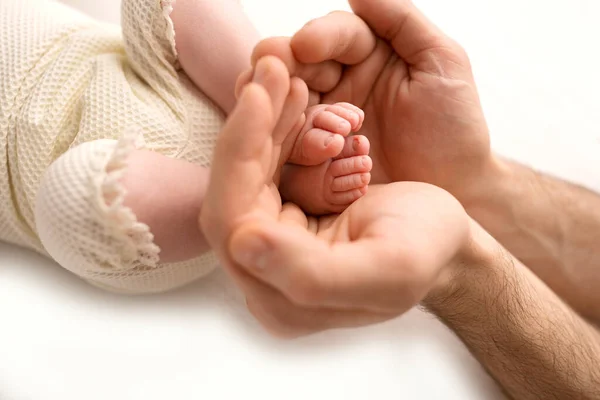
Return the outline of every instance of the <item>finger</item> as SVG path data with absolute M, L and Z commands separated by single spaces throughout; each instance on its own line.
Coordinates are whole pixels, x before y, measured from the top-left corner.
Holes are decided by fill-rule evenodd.
M 299 207 L 292 203 L 286 203 L 282 206 L 282 210 L 279 216 L 279 221 L 285 224 L 300 227 L 304 229 L 308 229 L 309 225 L 309 221 L 307 217 L 303 211 Z
M 376 38 L 365 22 L 352 13 L 340 11 L 314 20 L 305 25 L 300 31 L 295 34 L 291 41 L 291 47 L 296 58 L 299 62 L 307 64 L 316 64 L 330 60 L 334 60 L 340 63 L 350 65 L 361 63 L 372 53 L 376 44 Z
M 378 81 L 387 82 L 381 75 L 386 71 L 394 71 L 396 80 L 400 81 L 408 76 L 408 68 L 405 62 L 399 59 L 388 44 L 381 39 L 378 39 L 375 47 L 368 57 L 361 62 L 355 65 L 346 66 L 342 77 L 336 87 L 321 97 L 322 103 L 329 104 L 341 101 L 348 102 L 362 107 L 371 94 L 373 89 Z M 392 65 L 394 68 L 387 68 Z
M 273 170 L 270 172 L 276 185 L 279 186 L 281 174 L 281 169 L 293 156 L 293 152 L 297 142 L 298 136 L 302 129 L 306 121 L 306 116 L 305 112 L 308 101 L 308 91 L 305 82 L 295 76 L 290 83 L 290 91 L 278 123 L 274 131 L 273 138 L 273 142 L 275 146 L 281 146 L 277 162 L 272 165 Z
M 260 41 L 255 47 L 251 56 L 251 65 L 255 66 L 258 60 L 266 56 L 275 56 L 283 62 L 292 76 L 296 75 L 298 70 L 304 66 L 301 63 L 297 61 L 290 46 L 290 38 L 286 37 L 272 37 Z
M 321 100 L 321 95 L 318 91 L 311 89 L 309 91 L 309 100 L 308 107 L 316 106 L 317 105 L 323 103 Z
M 292 78 L 290 82 L 290 90 L 277 125 L 274 131 L 273 138 L 275 144 L 281 144 L 289 138 L 289 142 L 293 143 L 304 122 L 304 112 L 307 108 L 309 92 L 305 82 L 298 78 Z
M 268 332 L 275 336 L 285 338 L 295 338 L 331 329 L 361 327 L 385 321 L 395 317 L 395 314 L 374 312 L 362 310 L 326 309 L 307 308 L 295 304 L 274 288 L 258 280 L 244 271 L 236 269 L 232 271 L 232 277 L 246 296 L 247 307 L 250 312 Z M 310 219 L 309 224 L 309 230 L 315 219 Z M 295 223 L 290 225 L 298 227 Z
M 275 125 L 278 121 L 290 90 L 290 79 L 286 68 L 282 62 L 273 57 L 261 59 L 257 65 L 253 78 L 253 84 L 245 87 L 244 92 L 247 96 L 240 106 L 238 112 L 229 120 L 219 136 L 215 150 L 214 163 L 211 169 L 219 173 L 230 174 L 236 169 L 243 169 L 245 162 L 250 161 L 265 162 L 259 157 L 264 153 L 266 145 L 272 138 Z M 249 103 L 254 100 L 254 104 Z
M 218 138 L 211 170 L 211 178 L 201 213 L 200 222 L 209 242 L 217 250 L 222 250 L 223 243 L 236 219 L 245 214 L 255 204 L 264 185 L 270 178 L 268 174 L 272 166 L 271 152 L 272 148 L 271 136 L 289 91 L 289 75 L 283 63 L 274 58 L 266 58 L 258 62 L 252 83 L 246 85 L 234 110 L 228 119 Z
M 251 68 L 247 70 L 243 72 L 242 72 L 236 81 L 235 90 L 235 96 L 237 100 L 241 94 L 241 92 L 245 86 L 251 82 L 254 72 L 254 70 L 255 69 Z
M 266 39 L 260 42 L 255 48 L 252 55 L 252 65 L 255 65 L 256 61 L 263 57 L 271 55 L 276 57 L 283 61 L 292 76 L 297 76 L 304 80 L 312 90 L 320 92 L 327 92 L 336 86 L 340 79 L 342 74 L 342 67 L 339 63 L 329 60 L 325 60 L 319 64 L 306 64 L 298 61 L 293 52 L 290 43 L 291 39 L 286 37 L 275 37 Z
M 400 58 L 413 66 L 429 60 L 441 49 L 448 48 L 455 48 L 456 44 L 431 22 L 425 16 L 410 0 L 348 0 L 356 15 L 363 19 L 377 35 L 390 43 Z
M 247 307 L 251 314 L 274 336 L 284 338 L 295 338 L 333 329 L 360 327 L 382 322 L 395 317 L 393 314 L 377 313 L 355 310 L 303 308 L 294 304 L 278 292 L 272 289 L 259 291 L 252 297 L 247 297 Z
M 348 309 L 360 309 L 378 312 L 404 312 L 419 302 L 425 293 L 420 291 L 424 286 L 415 280 L 420 276 L 404 264 L 409 261 L 402 258 L 402 245 L 381 237 L 363 238 L 353 242 L 331 245 L 300 229 L 283 229 L 277 224 L 266 224 L 243 227 L 233 235 L 230 244 L 231 255 L 245 271 L 278 290 L 295 304 L 313 307 L 328 307 Z M 399 227 L 389 224 L 383 232 L 392 232 Z

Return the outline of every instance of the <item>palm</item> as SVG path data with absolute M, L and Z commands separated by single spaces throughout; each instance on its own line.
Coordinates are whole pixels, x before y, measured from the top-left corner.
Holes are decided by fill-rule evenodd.
M 409 66 L 395 55 L 388 46 L 389 57 L 378 63 L 368 58 L 360 64 L 350 67 L 334 89 L 324 95 L 324 102 L 346 101 L 353 102 L 364 109 L 366 117 L 361 133 L 368 137 L 371 142 L 372 156 L 374 162 L 373 179 L 376 184 L 397 181 L 421 181 L 437 185 L 454 192 L 458 185 L 482 168 L 489 159 L 490 147 L 487 129 L 468 61 L 458 57 L 450 73 L 441 67 L 427 65 L 419 67 Z M 376 76 L 371 87 L 366 87 L 363 80 L 370 76 Z M 455 176 L 460 176 L 463 181 L 457 183 Z M 394 63 L 389 62 L 390 57 L 395 57 Z
M 398 311 L 398 307 L 412 306 L 423 299 L 438 279 L 441 265 L 447 265 L 461 250 L 467 241 L 469 226 L 467 214 L 457 200 L 443 190 L 428 184 L 412 182 L 397 182 L 384 185 L 374 185 L 364 197 L 356 201 L 341 214 L 334 216 L 321 217 L 318 221 L 316 232 L 317 238 L 325 242 L 331 251 L 335 252 L 337 246 L 347 249 L 350 244 L 360 246 L 367 242 L 372 248 L 386 249 L 364 262 L 360 269 L 383 268 L 378 263 L 378 256 L 385 258 L 394 269 L 390 276 L 402 277 L 398 282 L 419 282 L 419 285 L 411 285 L 409 304 L 399 303 L 396 296 L 377 300 L 382 302 L 380 311 Z M 307 236 L 304 243 L 311 242 Z
M 318 221 L 316 235 L 331 243 L 360 240 L 368 237 L 381 238 L 391 238 L 399 243 L 408 243 L 421 230 L 427 230 L 434 226 L 436 230 L 452 229 L 458 231 L 466 229 L 466 215 L 461 205 L 448 193 L 434 186 L 422 183 L 412 182 L 398 182 L 390 184 L 372 186 L 367 194 L 362 198 L 358 200 L 340 214 L 320 217 Z M 452 220 L 448 227 L 439 225 L 440 221 L 449 222 L 449 215 Z M 427 242 L 424 251 L 431 252 L 431 243 Z

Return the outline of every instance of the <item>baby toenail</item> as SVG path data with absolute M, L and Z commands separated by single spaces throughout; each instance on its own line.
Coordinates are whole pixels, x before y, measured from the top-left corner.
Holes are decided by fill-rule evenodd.
M 351 129 L 351 125 L 349 121 L 345 120 L 342 120 L 339 125 L 340 130 L 344 130 Z
M 335 137 L 332 135 L 331 135 L 325 139 L 324 144 L 326 147 L 330 144 L 331 144 Z
M 358 137 L 354 137 L 352 146 L 354 151 L 357 151 L 360 144 L 360 138 Z

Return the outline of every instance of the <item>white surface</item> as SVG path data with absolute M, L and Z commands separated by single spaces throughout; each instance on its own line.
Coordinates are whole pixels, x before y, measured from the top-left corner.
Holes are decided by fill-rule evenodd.
M 451 333 L 431 317 L 415 311 L 395 321 L 380 326 L 353 331 L 331 332 L 294 342 L 283 342 L 268 338 L 246 312 L 239 296 L 220 272 L 183 290 L 159 296 L 130 298 L 111 295 L 89 287 L 55 265 L 32 254 L 0 244 L 0 400 L 161 399 L 212 399 L 258 397 L 265 399 L 491 399 L 500 398 L 499 392 Z M 498 0 L 487 2 L 472 0 L 431 0 L 418 2 L 431 18 L 469 49 L 496 149 L 507 155 L 600 190 L 600 115 L 598 61 L 600 4 L 595 0 Z M 265 35 L 290 34 L 311 18 L 346 6 L 342 0 L 271 1 L 245 0 L 247 10 Z M 88 1 L 102 18 L 116 21 L 118 0 Z M 84 1 L 66 0 L 75 5 Z

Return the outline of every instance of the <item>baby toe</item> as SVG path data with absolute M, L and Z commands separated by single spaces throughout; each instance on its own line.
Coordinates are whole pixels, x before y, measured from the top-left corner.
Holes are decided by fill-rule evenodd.
M 368 186 L 363 186 L 363 187 L 342 192 L 333 192 L 331 196 L 331 203 L 338 205 L 349 205 L 362 197 L 366 194 L 368 190 Z
M 369 156 L 356 156 L 354 157 L 345 158 L 333 161 L 329 168 L 329 174 L 334 177 L 339 177 L 359 173 L 366 173 L 371 171 L 373 165 L 372 160 Z
M 333 192 L 343 192 L 361 188 L 368 185 L 371 179 L 371 174 L 367 172 L 368 173 L 360 173 L 338 177 L 333 180 L 332 183 L 331 188 Z
M 356 132 L 361 129 L 365 116 L 364 111 L 351 103 L 341 103 L 337 103 L 327 107 L 326 110 L 332 112 L 340 117 L 345 119 L 350 122 L 352 131 Z
M 346 136 L 350 134 L 352 130 L 352 122 L 345 118 L 332 111 L 331 112 L 329 108 L 316 114 L 313 118 L 313 123 L 314 127 L 329 131 L 329 132 Z

